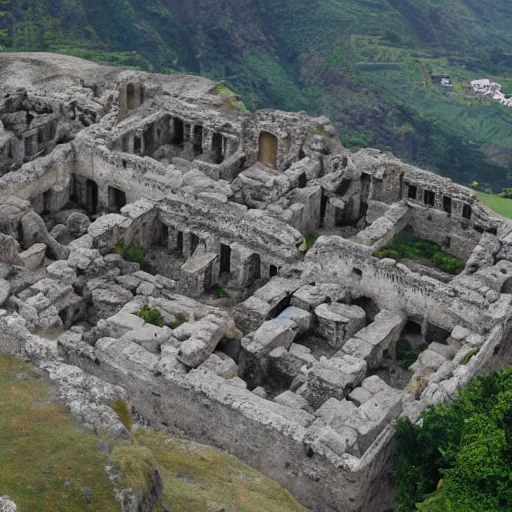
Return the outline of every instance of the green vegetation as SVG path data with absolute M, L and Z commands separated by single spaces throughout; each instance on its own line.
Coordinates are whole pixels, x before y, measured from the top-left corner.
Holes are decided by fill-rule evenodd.
M 465 261 L 450 256 L 443 252 L 441 248 L 435 243 L 421 239 L 417 237 L 409 231 L 403 231 L 396 236 L 392 242 L 382 249 L 375 252 L 374 256 L 381 258 L 391 258 L 399 261 L 403 259 L 418 260 L 424 263 L 454 275 L 459 273 L 465 268 Z
M 216 291 L 217 295 L 221 298 L 225 298 L 229 297 L 229 295 L 222 284 L 218 283 L 216 286 Z
M 217 512 L 222 509 L 243 512 L 259 512 L 263 511 L 282 512 L 306 512 L 286 491 L 273 482 L 226 453 L 209 447 L 190 442 L 172 440 L 163 434 L 157 434 L 144 428 L 133 432 L 133 442 L 116 448 L 113 453 L 113 458 L 122 466 L 127 477 L 124 483 L 131 483 L 137 488 L 141 488 L 153 470 L 158 467 L 164 486 L 163 506 L 177 512 Z
M 314 244 L 317 238 L 317 235 L 313 233 L 308 233 L 308 234 L 304 236 L 304 246 L 306 250 L 309 250 Z
M 122 443 L 115 446 L 112 452 L 112 458 L 119 467 L 122 475 L 121 485 L 125 488 L 131 488 L 137 493 L 141 494 L 150 487 L 151 480 L 157 467 L 154 455 L 151 450 L 134 442 L 130 443 Z
M 417 360 L 419 356 L 427 347 L 427 345 L 423 345 L 413 348 L 407 340 L 401 339 L 397 342 L 396 349 L 396 358 L 399 362 L 399 364 L 402 368 L 407 369 Z
M 477 354 L 479 351 L 478 347 L 470 351 L 461 359 L 460 364 L 463 365 L 467 365 L 473 356 Z
M 408 419 L 402 419 L 397 422 L 396 512 L 412 512 L 416 510 L 424 512 L 506 512 L 512 509 L 512 415 L 512 368 L 507 368 L 491 375 L 473 380 L 452 403 L 431 408 L 423 413 L 421 424 L 412 425 Z
M 499 193 L 499 197 L 508 199 L 512 199 L 512 188 L 505 188 Z
M 129 432 L 131 432 L 133 427 L 133 420 L 131 411 L 128 405 L 125 401 L 118 399 L 110 401 L 109 405 L 118 415 L 120 420 Z
M 223 106 L 228 109 L 241 111 L 246 112 L 248 111 L 242 100 L 241 102 L 240 96 L 233 92 L 224 82 L 220 82 L 211 90 L 212 94 L 218 95 L 224 98 Z
M 178 327 L 184 323 L 187 322 L 187 317 L 182 313 L 177 313 L 175 316 L 175 320 L 167 325 L 172 329 L 174 329 Z
M 140 265 L 140 269 L 150 274 L 154 275 L 156 272 L 154 268 L 150 263 L 146 261 L 146 256 L 143 250 L 130 246 L 126 246 L 119 242 L 114 248 L 114 252 L 120 255 L 128 261 L 137 263 Z
M 10 496 L 16 503 L 20 512 L 118 512 L 119 508 L 106 472 L 107 456 L 98 449 L 98 442 L 110 443 L 88 432 L 72 419 L 67 408 L 55 401 L 53 387 L 35 374 L 33 367 L 7 355 L 0 355 L 0 433 L 0 494 Z M 306 512 L 303 508 L 279 485 L 225 453 L 210 447 L 174 440 L 146 429 L 137 429 L 132 432 L 132 441 L 116 443 L 110 446 L 113 460 L 122 471 L 121 483 L 139 492 L 143 490 L 156 468 L 162 476 L 165 491 L 161 506 L 177 512 L 217 512 L 222 509 L 244 512 Z M 117 399 L 110 404 L 116 411 L 127 428 L 131 430 L 131 415 L 126 402 Z
M 344 144 L 354 149 L 364 146 L 388 147 L 398 156 L 466 184 L 476 181 L 495 192 L 510 185 L 509 171 L 512 166 L 512 109 L 469 93 L 467 85 L 471 79 L 487 77 L 503 84 L 505 91 L 512 91 L 512 33 L 508 25 L 512 15 L 512 4 L 507 0 L 444 0 L 375 0 L 363 3 L 356 0 L 270 0 L 263 2 L 248 1 L 242 8 L 233 0 L 203 3 L 200 10 L 190 3 L 181 4 L 168 0 L 113 0 L 108 3 L 97 0 L 0 0 L 0 51 L 55 51 L 83 57 L 99 62 L 163 72 L 184 71 L 201 74 L 223 83 L 214 89 L 226 98 L 227 108 L 245 108 L 233 91 L 237 91 L 250 109 L 270 107 L 329 115 L 337 125 Z M 440 86 L 440 75 L 450 75 L 453 88 Z
M 491 209 L 503 216 L 507 218 L 512 218 L 512 199 L 509 199 L 495 195 L 485 194 L 486 193 L 476 192 L 481 202 Z
M 34 374 L 33 367 L 8 356 L 0 354 L 0 433 L 0 484 L 1 494 L 9 495 L 17 504 L 19 511 L 58 512 L 92 511 L 97 512 L 116 512 L 120 509 L 113 496 L 113 492 L 105 471 L 106 456 L 98 450 L 98 438 L 86 431 L 72 419 L 67 408 L 55 402 L 52 395 L 52 387 Z M 87 503 L 84 490 L 90 488 L 91 503 Z
M 143 319 L 145 322 L 158 327 L 164 327 L 164 318 L 162 314 L 158 309 L 154 309 L 147 305 L 145 305 L 137 312 L 137 316 Z

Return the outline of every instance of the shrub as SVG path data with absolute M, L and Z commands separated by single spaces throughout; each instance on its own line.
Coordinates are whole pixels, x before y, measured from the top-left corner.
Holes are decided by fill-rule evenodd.
M 142 270 L 153 275 L 156 273 L 155 268 L 150 263 L 145 260 L 145 254 L 143 250 L 130 246 L 124 246 L 121 242 L 114 247 L 114 252 L 121 255 L 125 260 L 132 262 L 139 263 L 141 270 Z
M 137 315 L 141 318 L 147 323 L 160 327 L 164 326 L 164 319 L 162 313 L 156 309 L 152 309 L 149 305 L 145 305 L 138 311 Z
M 216 288 L 217 294 L 219 297 L 224 298 L 229 297 L 229 295 L 225 289 L 221 284 L 217 284 Z
M 464 269 L 465 265 L 464 261 L 447 255 L 439 251 L 434 254 L 432 258 L 432 262 L 435 267 L 447 272 L 451 274 L 458 274 Z
M 504 188 L 499 194 L 499 196 L 503 198 L 512 199 L 512 188 Z
M 394 240 L 385 247 L 374 252 L 374 256 L 381 258 L 391 258 L 399 261 L 403 259 L 416 260 L 428 260 L 434 267 L 454 275 L 459 273 L 465 268 L 465 261 L 450 256 L 443 252 L 436 243 L 418 238 L 412 234 L 407 232 L 403 232 L 396 236 Z
M 177 313 L 175 316 L 175 320 L 167 325 L 171 328 L 174 329 L 178 327 L 187 321 L 187 317 L 182 313 Z
M 115 447 L 112 453 L 112 457 L 114 461 L 119 467 L 121 471 L 123 485 L 132 489 L 138 493 L 144 492 L 148 487 L 157 467 L 155 458 L 153 452 L 146 447 L 131 443 L 123 443 Z
M 316 236 L 314 233 L 310 233 L 304 236 L 304 245 L 306 250 L 309 250 L 313 246 L 315 242 L 317 237 Z
M 512 509 L 512 487 L 510 481 L 512 462 L 512 368 L 507 368 L 487 376 L 477 378 L 459 392 L 459 396 L 451 403 L 429 408 L 422 415 L 422 422 L 414 425 L 407 419 L 397 421 L 396 512 L 411 512 L 415 510 L 426 512 L 442 511 L 465 512 L 504 512 Z
M 399 364 L 402 368 L 407 369 L 417 360 L 420 353 L 424 351 L 428 347 L 425 345 L 421 345 L 416 348 L 412 348 L 409 342 L 405 340 L 401 339 L 397 342 L 396 351 L 396 358 L 399 362 Z

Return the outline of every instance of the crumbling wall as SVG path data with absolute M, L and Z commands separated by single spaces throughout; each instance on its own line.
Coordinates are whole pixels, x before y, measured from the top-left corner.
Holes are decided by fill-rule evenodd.
M 372 298 L 380 307 L 399 312 L 404 310 L 409 316 L 429 320 L 449 331 L 457 325 L 462 325 L 480 333 L 492 323 L 490 312 L 493 306 L 485 298 L 476 292 L 462 287 L 453 288 L 434 279 L 414 273 L 403 265 L 389 259 L 380 260 L 372 256 L 372 249 L 357 244 L 339 237 L 321 237 L 306 255 L 304 280 L 321 282 L 337 282 L 351 289 L 354 294 Z

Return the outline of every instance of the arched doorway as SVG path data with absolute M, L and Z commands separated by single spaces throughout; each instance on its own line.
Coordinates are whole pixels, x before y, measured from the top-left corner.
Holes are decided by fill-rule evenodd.
M 142 103 L 141 92 L 141 88 L 138 84 L 130 83 L 127 86 L 127 110 L 131 110 L 137 107 Z
M 262 131 L 259 138 L 259 155 L 258 159 L 262 164 L 273 168 L 277 168 L 277 162 L 278 140 L 276 136 L 268 132 Z

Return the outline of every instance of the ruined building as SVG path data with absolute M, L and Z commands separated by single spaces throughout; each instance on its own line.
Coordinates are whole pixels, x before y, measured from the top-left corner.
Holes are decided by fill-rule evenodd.
M 345 149 L 329 119 L 269 110 L 247 113 L 217 84 L 201 77 L 178 75 L 163 76 L 100 66 L 70 57 L 36 54 L 0 54 L 0 348 L 44 365 L 54 362 L 70 365 L 123 388 L 137 417 L 169 432 L 225 449 L 283 485 L 309 509 L 322 512 L 386 512 L 393 508 L 390 482 L 395 419 L 405 415 L 415 421 L 426 406 L 447 400 L 475 374 L 494 368 L 511 355 L 512 224 L 484 207 L 471 190 L 431 173 L 405 164 L 387 153 L 369 149 L 353 153 Z M 465 261 L 465 269 L 455 277 L 420 263 L 373 256 L 405 229 Z M 402 339 L 423 350 L 415 363 L 404 369 L 397 364 L 396 348 Z M 164 326 L 148 325 L 137 313 L 146 305 L 163 313 Z

